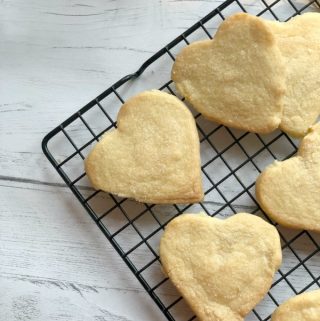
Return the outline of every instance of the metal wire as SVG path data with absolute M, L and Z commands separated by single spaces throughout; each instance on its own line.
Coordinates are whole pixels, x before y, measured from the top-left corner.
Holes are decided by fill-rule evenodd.
M 91 204 L 105 194 L 100 191 L 92 191 L 90 195 L 83 195 L 79 182 L 87 177 L 84 172 L 72 179 L 65 169 L 79 156 L 82 161 L 85 157 L 85 150 L 103 134 L 117 126 L 116 121 L 103 106 L 104 99 L 108 97 L 115 98 L 121 105 L 125 100 L 118 91 L 128 82 L 139 77 L 143 72 L 160 58 L 167 55 L 171 60 L 175 59 L 174 49 L 181 44 L 189 45 L 188 37 L 197 31 L 203 31 L 203 37 L 213 38 L 206 26 L 215 18 L 225 19 L 225 12 L 238 11 L 247 12 L 247 6 L 244 0 L 227 0 L 145 62 L 135 73 L 125 76 L 53 130 L 43 139 L 42 146 L 44 153 L 53 166 L 100 229 L 167 318 L 171 321 L 190 321 L 196 318 L 192 315 L 182 318 L 174 313 L 174 309 L 184 300 L 179 296 L 175 296 L 170 302 L 166 302 L 160 292 L 162 287 L 170 284 L 170 280 L 164 276 L 154 284 L 143 275 L 155 266 L 159 270 L 159 257 L 152 241 L 164 228 L 167 223 L 175 217 L 192 208 L 192 204 L 181 206 L 174 205 L 170 207 L 170 215 L 166 217 L 157 215 L 158 206 L 143 204 L 137 213 L 133 214 L 131 209 L 126 209 L 127 199 L 119 199 L 109 194 L 109 205 L 103 202 L 103 208 L 99 211 Z M 272 159 L 285 159 L 291 157 L 297 150 L 296 144 L 288 135 L 280 132 L 267 141 L 264 137 L 255 134 L 245 133 L 238 135 L 232 130 L 223 126 L 217 126 L 208 132 L 203 128 L 201 115 L 197 113 L 195 117 L 200 137 L 200 144 L 205 144 L 212 151 L 212 156 L 202 164 L 202 172 L 209 185 L 205 190 L 205 196 L 215 191 L 221 202 L 215 202 L 215 210 L 211 209 L 207 201 L 199 204 L 200 208 L 212 216 L 222 214 L 227 210 L 234 213 L 238 212 L 237 201 L 243 196 L 248 198 L 252 204 L 250 212 L 261 216 L 271 223 L 275 224 L 261 210 L 252 191 L 255 184 L 254 180 L 247 184 L 241 173 L 242 169 L 249 165 L 258 174 L 261 170 L 258 159 L 266 154 Z M 275 309 L 281 302 L 277 297 L 279 285 L 296 295 L 314 287 L 320 287 L 320 270 L 313 271 L 308 264 L 316 258 L 320 259 L 320 241 L 316 239 L 308 231 L 298 231 L 294 237 L 288 237 L 276 223 L 281 238 L 283 251 L 287 251 L 296 262 L 288 271 L 279 270 L 277 279 L 273 283 L 267 296 Z M 76 120 L 80 120 L 88 132 L 90 139 L 78 146 L 67 130 Z M 97 134 L 88 121 L 84 118 L 85 113 L 96 108 L 106 117 L 106 126 Z M 74 151 L 62 160 L 49 147 L 50 142 L 62 133 L 61 144 L 70 144 Z M 261 16 L 268 12 L 274 19 L 279 20 L 277 8 L 285 0 L 277 0 L 268 5 L 269 0 L 261 0 L 261 9 L 256 15 Z M 318 0 L 310 1 L 299 8 L 293 0 L 286 0 L 285 4 L 291 7 L 293 16 L 300 14 L 311 6 L 319 7 Z M 301 290 L 294 284 L 292 277 L 299 269 L 303 269 L 309 280 Z M 223 186 L 229 179 L 233 179 L 241 191 L 236 193 L 231 197 L 225 193 Z M 312 251 L 303 258 L 295 246 L 297 241 L 303 240 L 312 246 Z M 134 254 L 142 248 L 150 257 L 141 267 L 135 263 Z M 250 316 L 251 320 L 266 321 L 270 319 L 270 313 L 266 314 L 257 307 Z M 231 163 L 227 156 L 234 149 L 238 149 L 245 158 L 235 165 Z M 225 167 L 226 173 L 219 179 L 215 178 L 210 169 L 217 162 Z M 216 145 L 215 136 L 222 133 L 230 138 L 230 142 L 221 147 Z M 121 236 L 127 234 L 128 228 L 135 236 L 135 244 L 122 243 Z M 283 155 L 279 155 L 272 149 L 280 141 L 287 146 L 288 151 Z M 144 219 L 152 220 L 152 228 L 147 233 L 140 228 L 139 221 Z M 175 95 L 173 82 L 168 80 L 160 89 Z M 259 146 L 252 152 L 248 151 L 245 143 L 246 139 L 255 140 Z M 113 215 L 117 211 L 117 224 L 116 228 L 108 223 L 109 218 Z

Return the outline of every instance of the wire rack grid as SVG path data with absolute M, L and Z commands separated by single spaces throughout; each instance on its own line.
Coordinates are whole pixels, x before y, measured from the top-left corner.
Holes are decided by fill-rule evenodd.
M 268 0 L 227 0 L 146 61 L 136 72 L 121 79 L 49 133 L 44 139 L 42 145 L 45 155 L 94 221 L 167 318 L 172 321 L 190 321 L 196 319 L 166 276 L 162 273 L 158 253 L 159 240 L 166 224 L 180 213 L 205 211 L 208 215 L 224 217 L 243 211 L 258 215 L 277 226 L 281 238 L 283 253 L 283 265 L 276 274 L 272 287 L 264 299 L 245 320 L 249 321 L 260 320 L 266 321 L 277 306 L 290 297 L 308 290 L 320 288 L 320 236 L 306 231 L 293 231 L 277 225 L 264 214 L 257 203 L 254 190 L 256 177 L 273 159 L 283 160 L 294 155 L 297 149 L 297 143 L 284 133 L 277 131 L 269 135 L 260 135 L 238 131 L 207 121 L 200 114 L 194 113 L 200 138 L 201 146 L 202 169 L 205 198 L 203 202 L 196 204 L 166 206 L 142 204 L 98 191 L 94 191 L 90 186 L 83 168 L 83 161 L 93 145 L 106 132 L 116 127 L 116 113 L 127 98 L 144 89 L 159 88 L 179 97 L 170 78 L 170 69 L 177 53 L 184 46 L 195 40 L 212 37 L 219 24 L 228 16 L 236 12 L 247 12 L 270 19 L 285 21 L 298 14 L 308 11 L 317 11 L 320 7 L 318 0 L 299 2 L 280 0 L 272 2 Z

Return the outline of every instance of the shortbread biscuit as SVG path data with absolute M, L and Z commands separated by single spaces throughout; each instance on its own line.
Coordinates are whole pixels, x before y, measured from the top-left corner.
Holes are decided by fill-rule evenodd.
M 301 294 L 289 299 L 278 307 L 273 314 L 271 321 L 320 321 L 320 290 L 316 290 Z
M 177 90 L 192 104 L 195 109 L 209 119 L 228 126 L 258 133 L 268 133 L 276 129 L 280 124 L 283 106 L 282 100 L 285 90 L 285 68 L 281 53 L 276 43 L 275 38 L 268 24 L 262 19 L 242 13 L 227 18 L 220 26 L 213 40 L 195 42 L 183 49 L 177 57 L 172 70 L 172 78 L 176 85 Z
M 160 243 L 160 257 L 164 271 L 188 303 L 200 321 L 241 321 L 263 297 L 270 288 L 274 274 L 281 264 L 281 249 L 279 235 L 275 227 L 256 216 L 249 214 L 237 214 L 226 220 L 221 220 L 202 214 L 184 214 L 174 219 L 167 225 Z
M 309 127 L 313 125 L 320 113 L 320 13 L 306 13 L 300 16 L 297 16 L 285 23 L 273 22 L 269 22 L 276 37 L 279 48 L 284 58 L 286 66 L 286 80 L 287 90 L 284 97 L 284 102 L 283 114 L 280 126 L 282 130 L 295 137 L 303 137 L 307 132 Z
M 85 162 L 86 172 L 94 188 L 115 194 L 122 197 L 128 197 L 145 203 L 190 203 L 200 201 L 203 197 L 200 163 L 199 138 L 193 116 L 186 106 L 176 97 L 159 91 L 152 91 L 144 92 L 128 100 L 121 108 L 118 115 L 118 128 L 105 134 L 101 140 L 90 153 Z
M 262 208 L 270 218 L 282 225 L 292 228 L 311 230 L 320 232 L 320 129 L 320 123 L 312 127 L 302 141 L 296 156 L 282 162 L 276 161 L 265 169 L 258 178 L 256 184 L 256 194 L 258 202 Z

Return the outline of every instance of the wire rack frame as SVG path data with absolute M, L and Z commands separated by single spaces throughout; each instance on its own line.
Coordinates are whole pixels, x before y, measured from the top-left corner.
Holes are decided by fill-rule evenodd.
M 174 62 L 175 56 L 172 52 L 175 47 L 181 44 L 189 45 L 188 37 L 200 29 L 205 37 L 213 38 L 205 25 L 216 17 L 225 20 L 225 11 L 232 6 L 236 6 L 238 11 L 247 12 L 245 0 L 227 0 L 179 36 L 145 62 L 135 73 L 125 76 L 62 123 L 45 136 L 42 143 L 43 152 L 69 188 L 136 277 L 164 314 L 171 321 L 183 320 L 190 321 L 197 318 L 191 314 L 187 317 L 182 318 L 174 314 L 174 308 L 184 301 L 180 296 L 176 297 L 170 302 L 166 302 L 156 291 L 169 282 L 167 277 L 162 275 L 155 283 L 145 277 L 144 273 L 154 265 L 160 270 L 159 257 L 152 240 L 158 233 L 162 231 L 167 223 L 178 215 L 191 209 L 193 205 L 172 205 L 169 216 L 159 217 L 157 205 L 143 204 L 134 216 L 126 206 L 127 199 L 121 199 L 109 194 L 112 204 L 99 212 L 89 204 L 103 192 L 77 185 L 87 175 L 83 173 L 72 179 L 64 169 L 76 157 L 85 158 L 85 150 L 107 131 L 117 126 L 115 117 L 109 114 L 103 105 L 104 98 L 113 95 L 122 105 L 125 100 L 119 92 L 120 88 L 130 81 L 135 80 L 160 58 L 166 55 Z M 256 173 L 261 173 L 262 167 L 258 160 L 264 157 L 264 153 L 268 154 L 271 159 L 287 159 L 297 152 L 296 142 L 283 132 L 277 132 L 268 140 L 258 134 L 239 133 L 220 125 L 214 126 L 208 130 L 203 125 L 203 120 L 201 114 L 195 114 L 201 145 L 205 144 L 212 154 L 202 162 L 202 174 L 208 185 L 204 192 L 207 198 L 213 191 L 220 202 L 215 203 L 215 208 L 210 207 L 206 202 L 199 203 L 198 207 L 209 215 L 213 216 L 221 214 L 226 210 L 235 213 L 239 212 L 235 202 L 245 195 L 251 203 L 250 213 L 262 216 L 266 220 L 277 226 L 281 239 L 283 251 L 289 251 L 291 259 L 296 261 L 285 270 L 279 270 L 270 290 L 266 297 L 269 302 L 270 311 L 264 312 L 257 307 L 250 315 L 250 320 L 266 321 L 270 319 L 270 315 L 274 308 L 282 302 L 283 298 L 278 299 L 279 290 L 272 291 L 282 284 L 281 289 L 288 289 L 293 294 L 299 294 L 309 289 L 320 288 L 320 239 L 312 233 L 305 231 L 299 231 L 289 234 L 267 217 L 260 208 L 254 196 L 255 179 L 247 182 L 247 178 L 240 173 L 247 165 Z M 61 161 L 54 154 L 49 147 L 49 142 L 59 134 L 62 134 L 63 139 L 62 143 L 72 145 L 73 151 Z M 106 119 L 108 124 L 97 134 L 83 115 L 94 108 L 98 109 Z M 68 127 L 76 121 L 80 121 L 91 137 L 79 147 L 68 131 Z M 298 4 L 291 0 L 287 0 L 286 5 L 290 7 L 291 13 L 284 21 L 311 8 L 320 8 L 318 0 L 309 1 Z M 277 13 L 277 6 L 285 0 L 277 0 L 271 3 L 267 0 L 261 0 L 261 10 L 255 14 L 261 16 L 267 13 L 275 20 L 281 20 Z M 151 255 L 142 266 L 138 266 L 132 258 L 133 254 L 142 247 Z M 127 248 L 117 238 L 129 229 L 136 238 L 135 244 Z M 139 226 L 138 222 L 143 216 L 153 220 L 152 228 L 146 233 Z M 239 186 L 238 190 L 231 196 L 226 193 L 223 185 L 230 179 Z M 298 288 L 292 276 L 301 269 L 307 280 L 303 286 Z M 112 216 L 115 210 L 123 218 L 116 228 L 107 224 L 107 219 Z M 212 175 L 210 168 L 216 163 L 225 168 L 225 173 L 218 179 Z M 228 155 L 235 148 L 244 156 L 239 163 L 234 164 Z M 216 144 L 214 136 L 222 132 L 229 137 L 229 141 L 221 146 Z M 171 79 L 158 89 L 177 95 Z M 296 247 L 296 242 L 303 239 L 303 244 L 308 243 L 310 251 L 306 254 Z M 250 149 L 246 143 L 255 140 L 255 150 Z M 279 148 L 274 149 L 275 144 L 280 143 Z M 84 195 L 83 188 L 90 194 Z M 286 143 L 285 151 L 281 151 Z M 310 265 L 311 260 L 316 263 Z

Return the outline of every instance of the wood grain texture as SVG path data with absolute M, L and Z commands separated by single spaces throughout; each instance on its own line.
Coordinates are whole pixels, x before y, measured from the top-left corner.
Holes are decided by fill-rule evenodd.
M 0 320 L 85 320 L 89 319 L 96 320 L 147 320 L 153 318 L 157 320 L 164 320 L 148 296 L 128 270 L 122 261 L 80 206 L 75 203 L 73 195 L 65 188 L 49 187 L 40 185 L 10 182 L 0 186 L 0 253 L 1 257 L 0 272 L 0 285 L 3 292 L 0 299 Z
M 101 321 L 165 321 L 164 317 L 67 188 L 41 152 L 41 139 L 52 129 L 121 77 L 136 70 L 144 61 L 183 31 L 218 5 L 221 1 L 195 0 L 96 0 L 46 1 L 0 0 L 0 289 L 0 321 L 14 320 Z M 153 76 L 155 81 L 148 85 L 156 87 L 167 80 L 172 62 L 166 60 L 146 71 L 143 79 Z M 206 205 L 212 211 L 223 204 L 223 200 L 216 194 L 212 193 L 206 197 Z M 233 205 L 235 209 L 250 211 L 256 205 L 249 199 L 241 199 Z M 74 138 L 80 142 L 86 141 L 87 135 L 75 124 L 69 128 Z M 163 299 L 170 303 L 177 294 L 170 286 L 159 291 Z M 237 184 L 221 186 L 221 190 L 228 198 L 240 191 Z M 214 138 L 218 148 L 230 142 L 227 133 L 220 131 Z M 320 255 L 311 259 L 309 267 L 314 275 L 320 275 Z M 248 184 L 256 178 L 257 171 L 250 166 L 242 175 Z M 248 12 L 255 13 L 261 8 L 259 0 L 246 0 Z M 306 239 L 299 242 L 301 256 L 306 255 L 313 249 Z M 304 271 L 300 270 L 290 280 L 298 286 L 306 280 Z M 287 270 L 296 265 L 296 261 L 288 249 L 285 253 Z M 257 162 L 262 167 L 271 162 L 270 155 L 258 155 Z M 225 155 L 232 166 L 236 166 L 235 160 L 243 159 L 233 150 L 229 155 Z M 72 147 L 61 146 L 58 156 L 63 159 L 73 151 Z M 249 149 L 261 147 L 251 135 L 244 143 Z M 272 147 L 279 157 L 290 152 L 282 145 Z M 267 298 L 262 304 L 269 314 L 274 307 Z M 71 173 L 83 170 L 81 161 L 72 165 Z M 201 154 L 204 162 L 212 156 L 204 146 Z M 80 190 L 87 195 L 93 190 L 85 182 Z M 202 127 L 211 130 L 214 124 L 202 120 Z M 291 295 L 285 287 L 280 300 Z M 203 33 L 191 36 L 191 41 L 204 37 Z M 132 92 L 141 90 L 138 83 L 133 85 Z M 284 231 L 286 236 L 293 237 L 296 232 Z M 102 125 L 95 120 L 93 126 L 98 130 Z M 135 202 L 129 202 L 127 206 L 134 210 Z M 214 32 L 219 20 L 209 30 Z M 117 109 L 108 111 L 116 116 Z M 166 209 L 161 207 L 161 212 L 166 216 Z M 141 254 L 138 258 L 142 264 L 144 258 Z M 126 242 L 134 235 L 127 234 Z

